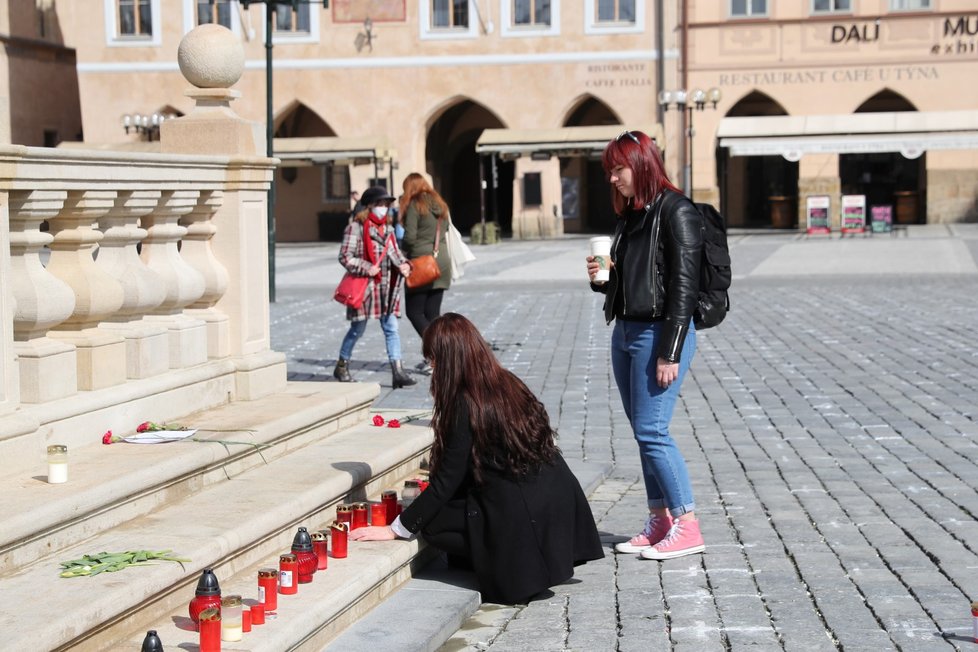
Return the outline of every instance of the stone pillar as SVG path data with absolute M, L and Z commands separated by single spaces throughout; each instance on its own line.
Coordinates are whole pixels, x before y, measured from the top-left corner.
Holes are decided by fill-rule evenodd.
M 230 321 L 228 316 L 214 307 L 227 290 L 229 281 L 227 270 L 214 255 L 210 242 L 218 230 L 212 220 L 215 212 L 223 203 L 223 191 L 204 191 L 194 209 L 180 220 L 180 224 L 187 228 L 181 252 L 188 264 L 201 274 L 204 280 L 204 292 L 200 299 L 191 305 L 185 312 L 190 316 L 203 320 L 207 325 L 208 357 L 213 359 L 229 357 L 230 352 Z
M 100 328 L 126 338 L 127 377 L 131 379 L 145 378 L 164 373 L 169 367 L 168 335 L 166 329 L 143 321 L 144 315 L 161 304 L 166 294 L 163 279 L 140 260 L 136 245 L 147 235 L 147 230 L 138 227 L 140 217 L 147 215 L 158 205 L 161 195 L 159 191 L 120 191 L 113 207 L 99 222 L 103 235 L 95 264 L 120 283 L 124 295 L 122 307 L 100 324 Z
M 122 285 L 95 264 L 93 254 L 96 244 L 102 240 L 102 234 L 93 228 L 93 224 L 112 209 L 116 196 L 114 191 L 91 190 L 87 191 L 70 191 L 61 212 L 48 222 L 54 236 L 47 270 L 71 287 L 75 297 L 75 309 L 67 319 L 54 327 L 48 336 L 76 346 L 78 389 L 95 390 L 124 383 L 126 379 L 126 350 L 124 338 L 97 328 L 99 323 L 117 311 L 122 305 L 124 296 Z
M 48 330 L 71 316 L 75 306 L 75 295 L 68 285 L 51 274 L 41 263 L 39 251 L 54 240 L 52 234 L 40 232 L 40 223 L 59 214 L 67 197 L 66 191 L 33 190 L 29 191 L 11 191 L 9 195 L 10 253 L 10 276 L 4 275 L 16 303 L 13 315 L 13 339 L 18 361 L 20 400 L 26 403 L 41 403 L 77 393 L 77 357 L 74 345 L 47 337 Z
M 180 44 L 177 60 L 185 77 L 196 87 L 185 94 L 197 101 L 195 109 L 184 117 L 164 122 L 161 129 L 161 151 L 168 153 L 222 155 L 230 157 L 222 201 L 210 221 L 215 231 L 209 242 L 213 254 L 228 273 L 227 290 L 212 304 L 213 293 L 204 303 L 227 317 L 228 351 L 238 369 L 236 376 L 236 399 L 253 399 L 285 389 L 285 355 L 271 351 L 268 300 L 267 192 L 276 161 L 265 158 L 265 141 L 261 125 L 242 119 L 231 110 L 230 103 L 240 94 L 230 88 L 239 79 L 244 67 L 244 54 L 240 41 L 230 30 L 214 24 L 204 24 L 189 32 Z
M 555 157 L 548 160 L 536 161 L 529 158 L 517 158 L 514 177 L 513 208 L 513 238 L 523 240 L 559 237 L 563 235 L 562 205 L 559 159 Z M 528 174 L 540 174 L 540 205 L 526 205 L 526 178 Z
M 0 415 L 8 414 L 16 409 L 20 401 L 19 390 L 19 370 L 14 347 L 13 324 L 16 302 L 9 280 L 12 274 L 10 256 L 10 244 L 9 199 L 4 192 L 0 197 L 0 278 L 6 282 L 0 283 Z
M 171 369 L 180 369 L 205 362 L 207 358 L 207 338 L 206 327 L 203 321 L 184 314 L 184 308 L 198 300 L 204 293 L 204 278 L 182 258 L 177 244 L 188 230 L 178 224 L 180 218 L 195 208 L 200 191 L 192 190 L 164 191 L 153 213 L 141 218 L 148 232 L 142 244 L 141 258 L 148 268 L 162 278 L 165 290 L 163 301 L 144 318 L 150 324 L 166 328 L 169 334 L 169 365 Z

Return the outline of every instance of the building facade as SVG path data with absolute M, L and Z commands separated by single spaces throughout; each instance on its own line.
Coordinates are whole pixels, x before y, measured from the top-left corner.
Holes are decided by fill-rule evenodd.
M 425 172 L 448 201 L 456 224 L 464 231 L 485 217 L 498 220 L 504 232 L 527 238 L 609 228 L 611 214 L 608 187 L 592 144 L 576 128 L 615 125 L 656 125 L 660 71 L 676 69 L 675 7 L 635 0 L 318 0 L 277 7 L 272 18 L 273 65 L 272 96 L 275 139 L 310 139 L 281 146 L 284 167 L 276 175 L 276 220 L 279 241 L 299 241 L 338 236 L 350 207 L 349 192 L 380 182 L 399 191 L 402 178 L 412 171 Z M 232 0 L 76 0 L 56 5 L 67 43 L 75 49 L 86 142 L 109 143 L 152 137 L 152 121 L 144 131 L 131 116 L 128 134 L 121 121 L 126 114 L 180 116 L 192 106 L 175 61 L 180 38 L 200 22 L 221 22 L 239 36 L 245 51 L 245 74 L 237 86 L 244 97 L 233 107 L 242 117 L 265 122 L 265 3 Z M 490 147 L 477 155 L 476 142 L 486 129 L 504 129 L 535 144 L 502 150 Z M 559 133 L 558 142 L 543 142 L 533 134 L 570 129 Z M 343 138 L 367 148 L 343 149 Z
M 687 33 L 687 69 L 679 74 L 689 87 L 722 89 L 723 99 L 714 110 L 693 111 L 695 132 L 692 158 L 696 198 L 721 202 L 731 226 L 806 228 L 811 197 L 829 202 L 830 227 L 839 229 L 843 196 L 864 197 L 866 212 L 897 223 L 935 223 L 978 220 L 978 86 L 973 82 L 978 65 L 978 6 L 967 0 L 725 0 L 687 2 L 688 15 L 680 18 L 679 33 Z

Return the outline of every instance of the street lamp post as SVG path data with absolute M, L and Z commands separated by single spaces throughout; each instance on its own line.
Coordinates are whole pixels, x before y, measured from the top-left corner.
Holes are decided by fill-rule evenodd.
M 673 108 L 679 111 L 686 111 L 688 116 L 687 129 L 683 145 L 685 157 L 685 164 L 683 172 L 683 190 L 691 199 L 693 192 L 693 141 L 695 134 L 693 123 L 694 110 L 703 110 L 707 102 L 711 103 L 711 108 L 715 109 L 722 96 L 720 89 L 715 87 L 705 91 L 695 88 L 690 94 L 684 89 L 661 91 L 658 96 L 658 104 L 665 112 Z
M 273 139 L 274 135 L 273 94 L 272 77 L 274 18 L 273 13 L 278 11 L 278 7 L 288 7 L 290 11 L 297 12 L 300 4 L 318 4 L 319 0 L 240 0 L 243 9 L 247 11 L 251 4 L 265 4 L 265 16 L 266 86 L 266 154 L 269 159 L 274 157 Z M 276 237 L 274 212 L 275 204 L 275 181 L 274 174 L 268 192 L 267 222 L 269 279 L 269 300 L 274 303 L 276 299 L 275 284 L 275 245 Z M 328 7 L 328 0 L 321 0 L 324 7 Z M 215 0 L 209 0 L 213 6 Z

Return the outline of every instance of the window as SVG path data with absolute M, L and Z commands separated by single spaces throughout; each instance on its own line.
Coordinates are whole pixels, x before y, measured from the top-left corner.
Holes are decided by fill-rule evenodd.
M 851 11 L 851 0 L 812 0 L 812 13 L 824 13 L 847 12 Z
M 597 0 L 596 5 L 596 22 L 601 23 L 613 22 L 616 23 L 634 23 L 636 11 L 636 0 Z
M 103 0 L 106 45 L 110 47 L 136 47 L 159 46 L 161 42 L 160 0 Z
M 197 24 L 216 23 L 228 28 L 232 28 L 231 17 L 232 13 L 231 0 L 215 0 L 213 4 L 208 0 L 196 0 L 196 6 Z
M 338 165 L 331 163 L 323 166 L 323 203 L 328 203 L 340 201 L 350 202 L 350 169 L 348 165 Z
M 735 17 L 767 16 L 767 0 L 731 0 L 730 7 L 730 16 Z
M 467 28 L 469 24 L 468 0 L 431 0 L 432 7 L 431 18 L 431 27 L 443 29 L 448 28 Z
M 118 37 L 133 37 L 150 38 L 153 33 L 153 14 L 150 0 L 118 0 Z
M 517 37 L 559 35 L 560 31 L 560 0 L 503 0 L 500 6 L 501 36 L 506 37 Z
M 645 5 L 654 3 L 647 3 L 643 0 L 585 0 L 585 34 L 627 33 L 639 33 L 645 30 Z
M 276 33 L 296 34 L 306 34 L 310 33 L 310 4 L 297 4 L 297 8 L 294 12 L 291 5 L 285 5 L 277 5 L 275 8 L 275 28 Z
M 420 38 L 424 40 L 443 39 L 474 38 L 478 36 L 477 28 L 480 22 L 474 0 L 423 0 L 419 5 Z M 501 12 L 508 13 L 511 9 L 513 0 L 503 0 Z
M 890 9 L 894 11 L 908 11 L 928 9 L 932 8 L 930 0 L 890 0 Z
M 513 24 L 519 26 L 549 26 L 551 23 L 551 5 L 550 0 L 512 0 L 513 4 Z

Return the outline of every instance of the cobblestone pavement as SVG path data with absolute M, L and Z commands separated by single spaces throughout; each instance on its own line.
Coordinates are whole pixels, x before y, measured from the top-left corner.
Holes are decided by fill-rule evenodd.
M 871 248 L 871 259 L 794 276 L 763 272 L 808 245 L 791 236 L 744 236 L 732 244 L 736 278 L 730 315 L 720 327 L 700 334 L 697 352 L 671 427 L 689 463 L 707 553 L 660 563 L 614 553 L 578 569 L 575 579 L 525 607 L 485 606 L 443 649 L 448 650 L 536 651 L 561 650 L 972 650 L 970 601 L 978 599 L 978 370 L 975 231 L 965 238 L 904 239 L 921 245 L 920 273 L 893 276 L 871 273 L 892 263 L 891 242 L 880 239 L 854 246 Z M 601 318 L 601 297 L 587 291 L 581 261 L 584 238 L 542 243 L 510 243 L 475 250 L 480 258 L 446 296 L 443 308 L 470 316 L 494 347 L 501 361 L 525 380 L 547 406 L 566 457 L 613 464 L 613 471 L 590 497 L 594 514 L 608 547 L 640 530 L 646 510 L 636 447 L 612 380 L 608 353 L 610 331 Z M 279 249 L 279 301 L 272 305 L 273 348 L 287 352 L 292 379 L 328 380 L 346 324 L 340 307 L 328 299 L 338 277 L 334 245 Z M 379 326 L 371 323 L 353 358 L 353 376 L 383 384 L 378 407 L 430 407 L 426 377 L 414 388 L 392 391 Z M 405 318 L 401 330 L 406 365 L 419 361 L 420 342 Z M 962 256 L 950 274 L 926 274 L 927 251 L 947 262 L 949 251 Z M 823 242 L 829 252 L 848 242 Z

